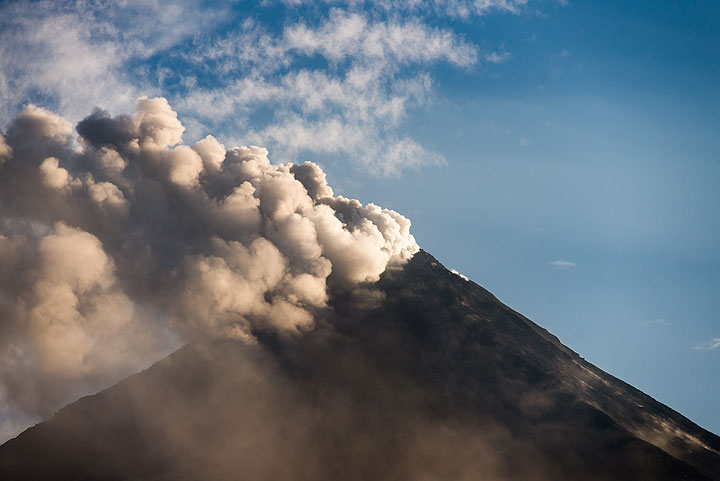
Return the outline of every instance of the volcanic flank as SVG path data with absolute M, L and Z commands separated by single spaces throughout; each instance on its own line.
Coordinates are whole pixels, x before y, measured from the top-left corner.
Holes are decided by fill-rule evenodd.
M 554 479 L 637 480 L 720 479 L 720 439 L 661 404 L 582 360 L 540 327 L 505 306 L 482 288 L 451 273 L 425 252 L 420 252 L 404 267 L 386 271 L 378 283 L 336 294 L 325 321 L 304 336 L 282 336 L 273 331 L 258 335 L 256 344 L 227 340 L 191 343 L 148 369 L 96 395 L 82 398 L 0 448 L 0 478 L 11 480 L 72 479 L 243 480 L 431 479 L 546 480 Z
M 658 402 L 586 362 L 543 329 L 506 306 L 481 287 L 449 271 L 415 244 L 408 219 L 392 211 L 334 195 L 317 164 L 271 164 L 264 149 L 248 146 L 227 150 L 211 136 L 191 146 L 179 146 L 183 127 L 164 99 L 140 99 L 135 115 L 112 117 L 98 110 L 77 125 L 78 141 L 65 120 L 37 107 L 27 106 L 0 140 L 0 394 L 5 413 L 50 418 L 0 446 L 0 480 L 594 480 L 720 480 L 720 439 Z M 81 392 L 96 391 L 184 345 L 151 367 L 48 415 Z

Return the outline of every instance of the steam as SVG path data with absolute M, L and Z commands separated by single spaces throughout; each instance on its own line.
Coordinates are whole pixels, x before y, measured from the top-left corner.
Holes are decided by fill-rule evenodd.
M 390 265 L 405 263 L 419 248 L 409 232 L 410 221 L 394 211 L 335 195 L 317 164 L 270 164 L 267 149 L 254 146 L 228 149 L 211 135 L 191 146 L 181 145 L 184 126 L 164 98 L 139 98 L 135 114 L 112 117 L 98 109 L 78 124 L 76 140 L 70 122 L 33 104 L 25 107 L 0 136 L 0 404 L 27 414 L 45 414 L 78 394 L 101 387 L 151 362 L 186 341 L 209 337 L 229 337 L 252 342 L 256 331 L 270 329 L 291 334 L 309 330 L 329 299 L 328 288 L 374 281 Z

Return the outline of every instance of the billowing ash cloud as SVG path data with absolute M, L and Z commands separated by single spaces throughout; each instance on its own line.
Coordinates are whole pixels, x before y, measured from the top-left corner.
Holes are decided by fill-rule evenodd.
M 376 280 L 389 265 L 403 263 L 417 251 L 408 219 L 393 211 L 334 195 L 317 164 L 270 164 L 267 150 L 256 146 L 227 149 L 210 135 L 191 146 L 181 145 L 184 128 L 165 98 L 140 98 L 134 114 L 113 117 L 98 109 L 77 125 L 78 139 L 68 121 L 39 107 L 27 105 L 0 137 L 0 402 L 28 413 L 45 413 L 83 391 L 100 387 L 149 363 L 183 342 L 204 337 L 224 336 L 252 340 L 254 331 L 269 329 L 298 333 L 310 328 L 328 300 L 328 288 Z

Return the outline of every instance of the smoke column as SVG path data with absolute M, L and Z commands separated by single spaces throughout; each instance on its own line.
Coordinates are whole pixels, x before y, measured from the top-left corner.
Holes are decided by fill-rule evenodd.
M 267 149 L 254 146 L 228 149 L 211 135 L 190 146 L 181 144 L 184 128 L 165 98 L 138 98 L 135 114 L 114 116 L 97 109 L 77 125 L 77 137 L 67 120 L 39 107 L 27 105 L 0 136 L 0 407 L 0 421 L 46 415 L 78 395 L 102 387 L 145 366 L 185 342 L 208 337 L 227 337 L 254 342 L 254 332 L 269 329 L 294 335 L 313 328 L 317 313 L 328 304 L 329 288 L 374 281 L 389 266 L 404 263 L 419 249 L 409 231 L 410 221 L 394 211 L 334 195 L 320 167 L 314 163 L 270 164 Z

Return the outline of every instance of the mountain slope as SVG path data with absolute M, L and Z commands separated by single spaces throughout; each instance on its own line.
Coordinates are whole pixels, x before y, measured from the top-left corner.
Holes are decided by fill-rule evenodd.
M 386 272 L 376 285 L 333 294 L 333 308 L 319 314 L 319 327 L 303 336 L 283 337 L 260 331 L 257 344 L 249 345 L 230 340 L 190 344 L 148 369 L 96 395 L 81 399 L 0 447 L 0 479 L 15 480 L 214 480 L 331 480 L 437 479 L 460 480 L 621 480 L 720 480 L 720 439 L 660 403 L 589 364 L 541 328 L 504 305 L 484 289 L 453 274 L 425 252 L 418 253 L 404 268 Z

